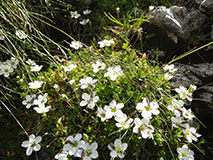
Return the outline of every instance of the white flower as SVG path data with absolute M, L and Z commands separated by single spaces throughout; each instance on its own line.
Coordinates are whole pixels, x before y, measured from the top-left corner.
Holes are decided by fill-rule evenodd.
M 182 109 L 182 114 L 184 118 L 191 120 L 196 116 L 192 113 L 191 109 L 188 109 L 188 110 L 185 108 Z
M 201 135 L 197 133 L 196 128 L 192 127 L 191 128 L 187 128 L 183 130 L 184 135 L 185 133 L 186 138 L 188 141 L 188 142 L 192 143 L 192 140 L 197 141 L 198 139 L 197 138 L 201 136 Z
M 79 148 L 82 148 L 85 144 L 85 143 L 82 139 L 81 141 L 82 135 L 83 134 L 79 133 L 74 136 L 76 137 L 70 136 L 68 136 L 66 140 L 68 142 L 64 145 L 63 150 L 63 151 L 67 151 L 71 157 L 73 155 L 76 157 L 81 157 L 82 150 Z
M 149 12 L 153 11 L 155 7 L 153 6 L 149 6 Z
M 94 141 L 91 145 L 88 143 L 85 144 L 85 146 L 84 144 L 82 148 L 84 149 L 83 153 L 84 157 L 83 155 L 83 160 L 87 160 L 96 159 L 98 156 L 98 152 L 96 151 L 98 146 L 99 145 L 95 142 Z
M 123 105 L 125 104 L 121 103 L 116 104 L 118 103 L 114 100 L 112 100 L 109 105 L 109 107 L 107 104 L 104 108 L 106 111 L 106 118 L 109 119 L 113 117 L 114 116 L 118 116 L 118 118 L 120 114 L 121 115 L 124 113 L 120 110 L 125 106 Z
M 58 84 L 54 84 L 53 87 L 53 88 L 58 89 L 59 85 Z
M 80 25 L 87 25 L 85 24 L 89 23 L 90 20 L 88 19 L 84 19 L 78 23 L 82 24 Z
M 123 115 L 116 116 L 115 119 L 118 123 L 116 123 L 116 125 L 117 127 L 126 129 L 129 128 L 129 127 L 131 124 L 133 120 L 132 118 L 128 118 L 126 114 L 121 114 Z
M 38 96 L 37 99 L 34 100 L 34 105 L 44 105 L 47 101 L 47 95 L 49 94 L 45 93 L 43 96 L 41 95 Z
M 66 99 L 68 99 L 68 96 L 65 94 L 61 94 L 62 97 Z
M 197 86 L 191 84 L 188 90 L 189 93 L 193 93 L 197 88 Z
M 116 66 L 114 67 L 110 67 L 107 69 L 107 73 L 104 74 L 104 78 L 105 77 L 109 76 L 112 81 L 116 80 L 118 76 L 119 76 L 123 75 L 123 71 L 122 71 L 120 66 Z
M 31 155 L 33 151 L 39 151 L 41 147 L 39 143 L 41 142 L 42 138 L 41 136 L 34 137 L 36 136 L 33 134 L 32 133 L 29 137 L 29 140 L 22 142 L 21 146 L 25 148 L 27 148 L 26 153 L 27 156 Z
M 116 139 L 114 142 L 114 144 L 110 144 L 108 145 L 108 149 L 109 149 L 111 150 L 110 155 L 113 159 L 117 157 L 122 158 L 126 157 L 125 156 L 125 150 L 127 149 L 128 145 L 127 143 L 123 143 L 122 144 L 121 139 Z
M 80 81 L 81 85 L 80 83 L 81 87 L 79 88 L 84 89 L 85 89 L 89 87 L 94 88 L 95 88 L 95 85 L 94 85 L 97 81 L 97 79 L 94 79 L 94 80 L 90 77 L 88 77 L 84 79 L 80 79 Z
M 153 134 L 152 134 L 154 131 L 154 127 L 151 125 L 149 125 L 149 119 L 145 118 L 144 117 L 141 121 L 139 118 L 135 118 L 134 121 L 135 125 L 133 129 L 133 132 L 139 134 L 142 138 L 146 139 L 147 138 L 152 138 L 153 140 Z
M 184 121 L 183 117 L 173 117 L 171 118 L 172 122 L 172 126 L 176 128 L 179 128 L 184 129 L 190 126 L 189 125 L 189 124 L 184 122 L 187 122 L 185 121 Z
M 30 59 L 29 59 L 25 62 L 30 66 L 36 65 L 35 61 L 34 61 Z
M 12 57 L 11 58 L 11 59 L 6 61 L 7 64 L 13 68 L 16 69 L 19 62 L 16 58 Z
M 97 116 L 100 117 L 102 122 L 103 122 L 107 119 L 106 116 L 106 111 L 103 109 L 98 107 L 97 113 L 98 112 Z
M 182 100 L 178 100 L 174 99 L 173 98 L 172 103 L 170 106 L 169 104 L 167 108 L 169 109 L 167 110 L 173 111 L 176 116 L 179 117 L 181 116 L 182 111 L 184 103 Z
M 187 148 L 189 147 L 185 144 L 181 147 L 183 148 L 177 148 L 178 155 L 178 159 L 181 160 L 194 160 L 194 152 L 191 150 Z
M 15 33 L 18 38 L 23 39 L 27 38 L 28 37 L 25 33 L 25 32 L 21 30 L 17 30 Z
M 32 82 L 29 82 L 28 84 L 30 89 L 37 89 L 41 87 L 44 82 L 42 81 L 36 81 Z
M 173 78 L 173 75 L 169 74 L 170 73 L 165 73 L 164 75 L 164 79 L 168 81 L 169 80 Z
M 94 108 L 96 103 L 99 99 L 99 97 L 95 95 L 96 93 L 97 92 L 93 92 L 93 96 L 91 97 L 89 94 L 85 93 L 82 94 L 82 97 L 84 100 L 80 102 L 80 106 L 86 106 L 87 104 L 87 107 L 91 109 Z
M 70 45 L 70 47 L 76 49 L 77 50 L 82 47 L 83 47 L 82 43 L 79 41 L 72 41 Z
M 102 48 L 106 46 L 109 46 L 107 47 L 112 46 L 110 45 L 116 43 L 112 40 L 108 40 L 104 39 L 104 40 L 98 42 L 100 48 Z
M 64 72 L 69 72 L 76 68 L 78 66 L 75 64 L 70 64 L 67 66 L 62 66 L 62 68 L 66 71 Z
M 100 70 L 104 70 L 106 66 L 105 63 L 98 61 L 96 63 L 92 64 L 94 74 L 95 73 L 96 73 Z
M 68 160 L 67 155 L 68 157 L 68 153 L 66 151 L 62 151 L 62 152 L 55 155 L 55 159 L 62 160 Z
M 177 71 L 177 67 L 176 69 L 175 67 L 172 63 L 171 65 L 167 65 L 163 67 L 164 70 L 172 73 L 173 72 Z
M 76 19 L 80 17 L 81 15 L 77 13 L 79 12 L 76 11 L 72 12 L 74 11 L 69 12 L 71 13 L 71 18 L 75 18 Z
M 70 86 L 71 85 L 75 83 L 75 80 L 73 79 L 69 81 Z
M 84 12 L 83 10 L 83 14 L 86 15 L 90 14 L 92 11 L 88 9 L 87 8 Z
M 50 106 L 45 107 L 45 105 L 40 105 L 37 107 L 32 108 L 37 112 L 37 113 L 42 114 L 49 112 L 49 109 L 52 107 Z
M 43 65 L 40 65 L 40 66 L 36 64 L 37 65 L 32 65 L 30 68 L 32 72 L 38 72 L 42 69 Z
M 192 101 L 192 93 L 189 93 L 189 92 L 185 87 L 181 86 L 180 87 L 175 89 L 175 91 L 180 95 L 178 96 L 182 99 L 189 99 L 187 100 Z
M 36 97 L 35 93 L 34 95 L 31 96 L 29 95 L 26 96 L 25 99 L 22 103 L 24 106 L 25 104 L 27 109 L 29 109 L 33 104 L 34 106 L 34 101 Z
M 159 109 L 158 103 L 153 101 L 154 102 L 149 103 L 147 99 L 148 98 L 144 98 L 142 102 L 143 103 L 139 103 L 136 105 L 136 109 L 140 111 L 142 116 L 142 117 L 150 119 L 151 117 L 152 119 L 152 114 L 156 115 L 160 114 L 159 113 L 158 107 Z
M 10 73 L 14 71 L 14 69 L 10 66 L 12 65 L 9 65 L 4 62 L 0 65 L 1 70 L 0 68 L 0 75 L 2 75 L 3 73 L 4 77 L 9 77 Z

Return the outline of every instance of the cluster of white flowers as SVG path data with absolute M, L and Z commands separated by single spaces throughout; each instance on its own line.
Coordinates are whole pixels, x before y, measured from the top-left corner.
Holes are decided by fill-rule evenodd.
M 102 48 L 106 46 L 108 46 L 108 47 L 115 43 L 114 40 L 108 40 L 104 39 L 104 40 L 98 42 L 100 48 Z
M 15 35 L 20 39 L 26 39 L 28 36 L 24 31 L 20 30 L 16 30 Z
M 25 148 L 27 148 L 26 153 L 27 156 L 30 156 L 31 155 L 33 151 L 38 151 L 42 148 L 41 147 L 39 143 L 41 142 L 42 138 L 41 136 L 34 137 L 36 136 L 33 134 L 32 133 L 29 137 L 29 140 L 27 140 L 23 142 L 22 142 L 21 146 Z
M 27 106 L 26 107 L 28 110 L 31 106 L 36 105 L 38 106 L 33 108 L 37 113 L 41 114 L 45 113 L 50 111 L 48 110 L 52 107 L 50 106 L 45 106 L 45 105 L 47 101 L 47 95 L 49 94 L 45 93 L 44 95 L 39 95 L 36 99 L 36 95 L 35 94 L 31 96 L 29 95 L 26 96 L 24 102 L 23 100 L 22 104 Z
M 173 75 L 170 73 L 173 73 L 178 70 L 175 68 L 173 64 L 171 65 L 167 65 L 164 67 L 163 68 L 166 73 L 164 75 L 164 79 L 169 80 L 173 78 Z
M 195 128 L 190 126 L 188 122 L 188 121 L 193 119 L 195 117 L 190 109 L 187 110 L 183 105 L 184 105 L 184 102 L 182 100 L 178 100 L 174 99 L 170 102 L 172 103 L 166 107 L 175 114 L 175 117 L 171 117 L 173 127 L 182 129 L 183 132 L 188 142 L 192 142 L 192 140 L 197 141 L 197 138 L 201 136 L 200 134 L 196 133 L 197 132 Z
M 173 76 L 171 73 L 173 73 L 177 71 L 177 67 L 176 69 L 175 67 L 172 63 L 172 65 L 167 65 L 163 67 L 163 68 L 166 73 L 164 74 L 164 78 L 165 80 L 169 80 L 174 77 Z
M 83 140 L 82 139 L 82 135 L 83 134 L 79 133 L 74 136 L 68 136 L 66 139 L 66 143 L 63 147 L 63 148 L 62 152 L 58 153 L 55 157 L 56 159 L 61 160 L 68 160 L 68 156 L 72 156 L 76 157 L 81 158 L 84 160 L 88 160 L 95 159 L 98 157 L 98 153 L 97 150 L 98 144 L 95 142 L 94 142 L 91 144 Z
M 0 75 L 4 75 L 4 77 L 9 77 L 10 73 L 14 72 L 15 68 L 16 69 L 19 62 L 16 58 L 12 57 L 11 58 L 10 60 L 6 60 L 5 62 L 0 62 Z
M 35 63 L 36 62 L 30 59 L 29 58 L 26 62 L 29 66 L 31 71 L 34 72 L 38 72 L 42 69 L 43 65 L 38 65 Z
M 79 19 L 78 18 L 82 16 L 80 15 L 82 14 L 78 13 L 78 11 L 71 11 L 71 18 Z M 83 20 L 79 22 L 79 24 L 84 25 L 85 25 L 91 21 L 87 18 L 88 19 L 83 19 Z M 87 9 L 83 11 L 82 11 L 84 15 L 87 15 L 91 13 L 92 11 L 88 9 Z
M 154 127 L 150 124 L 150 120 L 153 118 L 152 115 L 158 115 L 160 113 L 158 109 L 159 107 L 158 103 L 154 101 L 150 102 L 149 101 L 147 98 L 143 98 L 143 101 L 141 103 L 137 103 L 136 108 L 141 114 L 141 115 L 143 118 L 144 119 L 135 118 L 134 121 L 135 125 L 133 129 L 133 132 L 139 134 L 139 136 L 145 139 L 148 138 L 153 139 Z

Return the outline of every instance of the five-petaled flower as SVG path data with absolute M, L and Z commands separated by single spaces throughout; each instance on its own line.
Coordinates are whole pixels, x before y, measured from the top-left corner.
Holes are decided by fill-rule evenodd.
M 85 89 L 89 87 L 94 88 L 95 88 L 95 85 L 94 84 L 99 80 L 95 79 L 93 81 L 92 77 L 86 77 L 88 78 L 80 79 L 80 81 L 81 85 L 80 83 L 81 87 L 79 88 L 84 89 Z
M 83 47 L 82 43 L 79 41 L 72 41 L 70 45 L 70 47 L 75 49 L 78 50 L 78 49 Z
M 94 141 L 91 145 L 88 143 L 87 143 L 84 145 L 83 145 L 82 149 L 83 147 L 83 156 L 84 154 L 83 159 L 83 160 L 87 160 L 96 159 L 98 156 L 98 152 L 96 151 L 98 146 L 99 145 L 95 142 Z
M 97 97 L 96 95 L 96 91 L 95 93 L 94 91 L 92 96 L 86 93 L 83 93 L 82 96 L 83 100 L 80 102 L 80 106 L 86 106 L 87 104 L 87 107 L 91 109 L 94 108 L 96 103 L 99 99 L 98 95 Z
M 152 118 L 152 114 L 156 115 L 160 114 L 159 113 L 158 107 L 159 109 L 158 103 L 153 101 L 153 102 L 150 103 L 147 98 L 144 98 L 142 102 L 143 103 L 139 103 L 136 105 L 136 109 L 140 111 L 142 116 L 142 117 L 150 119 Z
M 41 87 L 44 82 L 42 81 L 36 81 L 32 82 L 29 82 L 28 84 L 30 89 L 37 89 Z
M 122 158 L 126 157 L 125 156 L 125 150 L 127 149 L 128 145 L 127 143 L 123 143 L 122 144 L 121 139 L 116 139 L 114 142 L 114 144 L 110 144 L 108 145 L 108 149 L 109 149 L 111 150 L 110 155 L 113 159 L 117 157 Z
M 185 143 L 181 148 L 177 148 L 178 155 L 178 159 L 181 160 L 194 160 L 194 152 L 192 150 L 188 149 L 188 147 Z
M 114 100 L 112 100 L 109 105 L 110 106 L 106 105 L 104 108 L 105 111 L 106 109 L 106 118 L 109 119 L 113 117 L 114 116 L 118 116 L 118 118 L 120 114 L 121 115 L 124 113 L 120 110 L 125 106 L 123 105 L 125 104 L 121 103 L 116 104 L 118 103 Z
M 114 67 L 110 67 L 107 69 L 107 73 L 104 74 L 104 77 L 108 77 L 109 76 L 112 81 L 114 81 L 118 78 L 116 77 L 123 75 L 123 71 L 122 71 L 120 66 L 116 66 Z
M 32 133 L 29 137 L 29 140 L 22 142 L 21 146 L 25 148 L 27 148 L 26 153 L 27 156 L 31 155 L 33 151 L 39 151 L 41 147 L 39 143 L 41 142 L 42 138 L 41 136 L 34 137 L 36 136 L 33 134 Z
M 82 148 L 85 144 L 85 143 L 82 139 L 81 141 L 82 135 L 83 134 L 79 133 L 77 134 L 73 137 L 74 136 L 68 136 L 66 140 L 67 143 L 64 145 L 63 150 L 68 152 L 70 156 L 74 155 L 76 157 L 81 157 L 82 151 L 83 150 L 79 148 Z

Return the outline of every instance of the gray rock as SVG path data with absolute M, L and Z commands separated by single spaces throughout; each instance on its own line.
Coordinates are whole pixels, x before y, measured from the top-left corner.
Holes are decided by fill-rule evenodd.
M 169 8 L 167 8 L 164 6 L 160 6 L 158 7 L 148 14 L 148 17 L 150 21 L 149 25 L 155 25 L 165 30 L 169 38 L 173 40 L 176 44 L 179 38 L 183 39 L 187 39 L 191 36 L 191 31 L 198 29 L 202 26 L 206 19 L 206 16 L 203 14 L 198 10 L 193 8 L 189 9 L 188 9 L 184 7 L 173 6 Z
M 199 8 L 201 11 L 211 15 L 213 15 L 213 0 L 195 0 L 196 3 L 199 4 Z

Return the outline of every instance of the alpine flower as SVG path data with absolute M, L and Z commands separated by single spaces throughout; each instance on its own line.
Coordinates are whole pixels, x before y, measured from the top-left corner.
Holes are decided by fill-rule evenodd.
M 96 63 L 92 64 L 94 74 L 95 73 L 96 73 L 100 70 L 104 70 L 106 66 L 105 63 L 98 61 Z
M 111 150 L 110 155 L 113 159 L 117 157 L 122 158 L 126 157 L 125 156 L 125 150 L 127 149 L 128 145 L 127 143 L 123 143 L 122 144 L 121 139 L 116 139 L 114 142 L 114 144 L 110 144 L 108 145 L 108 149 L 109 149 Z
M 177 148 L 178 155 L 178 159 L 181 160 L 194 160 L 194 152 L 192 150 L 188 149 L 188 147 L 185 143 L 181 148 Z
M 89 95 L 90 94 L 84 93 L 83 92 L 82 97 L 84 100 L 80 102 L 80 106 L 86 106 L 87 104 L 87 107 L 91 109 L 94 108 L 96 103 L 99 99 L 99 97 L 95 95 L 96 93 L 97 92 L 93 92 L 93 96 Z
M 118 78 L 116 77 L 123 75 L 123 71 L 122 71 L 120 66 L 116 66 L 114 67 L 110 67 L 107 69 L 107 73 L 104 74 L 104 77 L 108 77 L 109 76 L 112 81 L 114 81 Z
M 147 98 L 144 98 L 142 102 L 143 103 L 139 103 L 136 105 L 136 109 L 140 111 L 143 118 L 147 118 L 150 119 L 152 118 L 152 114 L 156 115 L 160 114 L 159 113 L 158 107 L 159 109 L 158 103 L 153 101 L 154 102 L 149 103 Z
M 36 81 L 32 82 L 29 82 L 28 84 L 30 89 L 37 89 L 41 87 L 44 82 L 42 81 Z
M 25 142 L 22 142 L 21 146 L 25 148 L 27 148 L 26 153 L 27 156 L 30 156 L 31 155 L 33 151 L 39 151 L 41 147 L 39 143 L 41 142 L 42 138 L 41 136 L 34 137 L 36 136 L 33 134 L 32 133 L 29 137 L 29 140 L 23 141 Z
M 118 116 L 118 118 L 120 114 L 121 115 L 124 113 L 120 110 L 125 106 L 123 105 L 125 104 L 121 103 L 116 104 L 118 103 L 114 100 L 112 100 L 109 105 L 110 106 L 106 105 L 104 108 L 105 111 L 106 109 L 106 118 L 109 119 L 113 117 L 114 116 Z
M 81 85 L 80 83 L 81 87 L 79 88 L 84 89 L 85 89 L 89 87 L 94 88 L 95 88 L 95 85 L 94 85 L 97 81 L 97 79 L 94 79 L 94 80 L 90 77 L 88 77 L 84 79 L 80 79 L 80 81 Z
M 79 41 L 72 41 L 70 45 L 70 47 L 75 49 L 78 50 L 78 49 L 83 47 L 82 43 Z
M 95 142 L 94 141 L 91 145 L 88 143 L 87 143 L 84 145 L 83 145 L 82 149 L 83 147 L 83 153 L 84 157 L 83 155 L 83 160 L 87 160 L 96 159 L 98 157 L 98 153 L 97 150 L 98 144 Z
M 82 148 L 85 144 L 85 143 L 82 139 L 81 141 L 82 135 L 83 134 L 79 133 L 77 134 L 73 137 L 74 136 L 68 136 L 66 140 L 67 143 L 64 145 L 63 150 L 63 151 L 67 151 L 71 157 L 73 155 L 76 157 L 81 157 L 82 151 L 83 150 L 79 148 Z

